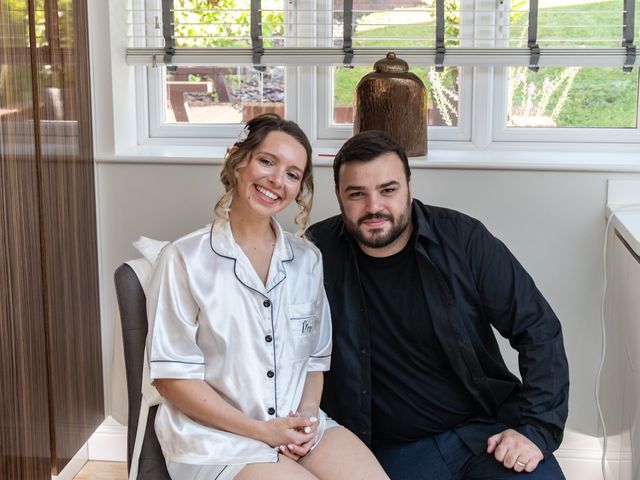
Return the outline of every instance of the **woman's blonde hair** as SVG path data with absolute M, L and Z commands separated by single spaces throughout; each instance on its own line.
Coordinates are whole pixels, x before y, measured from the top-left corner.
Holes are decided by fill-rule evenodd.
M 294 122 L 283 119 L 278 114 L 269 113 L 258 116 L 249 121 L 244 128 L 243 133 L 228 152 L 220 175 L 220 179 L 224 187 L 225 191 L 215 204 L 214 213 L 219 218 L 226 219 L 229 206 L 232 200 L 237 184 L 239 173 L 248 163 L 254 149 L 259 146 L 268 134 L 273 131 L 281 131 L 291 136 L 303 146 L 306 152 L 306 164 L 301 181 L 300 191 L 294 200 L 301 209 L 295 218 L 295 222 L 301 230 L 297 233 L 302 234 L 308 225 L 313 198 L 313 181 L 311 160 L 312 148 L 307 137 L 300 127 Z

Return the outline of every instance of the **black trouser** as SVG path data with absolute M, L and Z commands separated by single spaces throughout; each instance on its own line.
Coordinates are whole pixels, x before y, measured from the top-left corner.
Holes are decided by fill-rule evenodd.
M 374 449 L 374 453 L 389 476 L 393 480 L 564 480 L 565 478 L 557 461 L 552 454 L 539 463 L 536 469 L 532 473 L 514 471 L 505 467 L 495 459 L 493 455 L 485 454 L 475 455 L 466 445 L 455 431 L 451 430 L 416 442 L 399 445 L 377 445 Z

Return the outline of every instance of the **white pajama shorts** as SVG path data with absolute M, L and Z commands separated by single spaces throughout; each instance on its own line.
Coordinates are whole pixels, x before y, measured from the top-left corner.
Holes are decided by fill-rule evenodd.
M 168 472 L 172 480 L 233 480 L 247 464 L 233 465 L 198 465 L 167 461 L 167 466 Z M 320 434 L 318 440 L 313 448 L 318 445 L 321 440 L 324 433 L 327 429 L 339 426 L 339 424 L 330 418 L 326 417 L 324 429 Z

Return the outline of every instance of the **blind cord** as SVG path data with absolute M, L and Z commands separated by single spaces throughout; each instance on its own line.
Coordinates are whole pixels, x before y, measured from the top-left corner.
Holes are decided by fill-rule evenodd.
M 601 461 L 602 476 L 604 480 L 608 480 L 606 469 L 606 455 L 608 442 L 606 428 L 602 411 L 599 394 L 600 388 L 600 381 L 605 359 L 606 349 L 605 307 L 605 303 L 607 288 L 607 250 L 609 231 L 613 220 L 620 211 L 632 208 L 640 208 L 640 203 L 621 206 L 612 211 L 608 219 L 605 230 L 603 250 L 603 271 L 604 275 L 603 288 L 601 302 L 601 320 L 602 336 L 601 357 L 599 367 L 596 376 L 595 396 L 599 422 L 602 428 L 603 436 L 603 447 Z

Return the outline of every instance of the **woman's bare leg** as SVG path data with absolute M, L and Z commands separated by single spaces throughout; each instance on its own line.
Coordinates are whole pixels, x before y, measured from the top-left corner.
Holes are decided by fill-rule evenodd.
M 250 464 L 243 468 L 240 473 L 236 475 L 235 480 L 319 480 L 315 476 L 293 460 L 280 454 L 278 462 L 270 463 L 258 463 Z
M 390 480 L 372 453 L 354 434 L 344 427 L 334 427 L 325 431 L 320 443 L 310 453 L 299 460 L 301 465 L 321 480 Z

